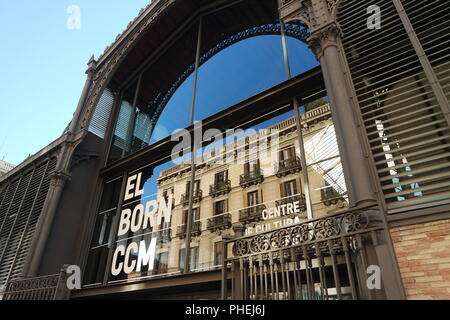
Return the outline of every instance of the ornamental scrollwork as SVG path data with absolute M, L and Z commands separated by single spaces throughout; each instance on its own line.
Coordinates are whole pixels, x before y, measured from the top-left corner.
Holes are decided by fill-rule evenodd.
M 335 10 L 338 4 L 339 0 L 327 0 L 327 8 L 329 13 L 332 14 Z
M 341 240 L 336 240 L 336 237 L 343 236 L 350 233 L 362 232 L 369 227 L 369 216 L 366 211 L 355 211 L 351 212 L 347 212 L 337 215 L 309 221 L 282 229 L 267 233 L 239 239 L 234 242 L 233 249 L 234 256 L 238 257 L 253 254 L 258 254 L 273 250 L 283 249 L 291 246 L 306 245 L 316 241 L 326 241 L 331 239 L 335 242 Z
M 27 279 L 21 280 L 17 280 L 10 282 L 7 292 L 16 292 L 36 290 L 56 288 L 59 279 L 59 275 L 54 276 L 50 276 L 38 278 Z

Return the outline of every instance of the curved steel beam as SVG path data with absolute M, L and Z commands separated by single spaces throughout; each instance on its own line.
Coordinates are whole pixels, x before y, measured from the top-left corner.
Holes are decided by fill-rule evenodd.
M 233 35 L 222 41 L 208 50 L 200 57 L 199 64 L 201 66 L 218 53 L 236 43 L 255 36 L 266 35 L 281 35 L 281 28 L 279 24 L 267 24 L 250 28 Z M 155 111 L 151 119 L 151 130 L 153 130 L 167 104 L 176 91 L 192 73 L 195 67 L 195 64 L 191 64 L 175 81 L 163 97 L 161 93 L 157 95 L 154 101 L 149 106 L 150 108 L 154 107 Z M 297 39 L 305 43 L 310 36 L 310 32 L 306 25 L 302 22 L 292 22 L 285 25 L 285 31 L 286 35 Z

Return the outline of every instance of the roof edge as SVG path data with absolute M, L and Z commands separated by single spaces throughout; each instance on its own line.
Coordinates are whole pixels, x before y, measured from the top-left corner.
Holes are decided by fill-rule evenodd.
M 130 21 L 127 27 L 123 32 L 118 34 L 115 39 L 110 45 L 106 47 L 104 51 L 97 60 L 97 66 L 102 65 L 114 51 L 127 37 L 139 24 L 141 22 L 151 13 L 156 10 L 164 3 L 169 0 L 152 0 L 146 7 L 141 9 L 138 15 L 134 20 Z

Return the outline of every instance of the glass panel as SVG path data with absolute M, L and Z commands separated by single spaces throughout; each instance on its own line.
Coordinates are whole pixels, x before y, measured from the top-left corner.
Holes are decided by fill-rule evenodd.
M 201 66 L 199 70 L 195 116 L 195 120 L 202 120 L 279 84 L 287 80 L 282 43 L 281 30 L 278 20 L 278 6 L 276 0 L 269 0 L 262 3 L 258 0 L 250 0 L 243 3 L 239 3 L 215 12 L 203 18 L 203 30 L 201 58 Z M 286 28 L 288 49 L 292 56 L 290 60 L 292 64 L 292 76 L 295 76 L 318 65 L 318 62 L 305 43 L 298 39 L 306 36 L 302 32 L 303 26 L 296 22 L 289 24 Z M 245 15 L 235 14 L 252 5 L 266 11 L 259 16 L 255 16 L 250 19 Z M 273 10 L 273 15 L 267 13 Z M 233 19 L 228 18 L 233 15 Z
M 167 138 L 177 129 L 188 127 L 192 102 L 193 78 L 192 70 L 195 61 L 198 23 L 191 25 L 176 43 L 166 51 L 162 57 L 152 61 L 142 74 L 141 78 L 137 77 L 124 93 L 118 117 L 116 123 L 115 132 L 109 158 L 110 163 L 126 155 L 134 153 L 162 139 Z M 136 96 L 136 88 L 139 82 L 139 90 Z
M 112 235 L 113 237 L 112 231 L 117 211 L 116 207 L 119 199 L 121 186 L 123 179 L 120 177 L 105 184 L 98 213 L 96 220 L 90 248 L 88 260 L 85 272 L 84 284 L 88 284 L 103 283 L 107 262 L 108 254 L 111 248 L 109 245 Z
M 119 113 L 117 117 L 113 138 L 108 161 L 110 163 L 115 161 L 121 159 L 124 153 L 126 146 L 126 140 L 129 135 L 130 126 L 132 126 L 134 121 L 133 112 L 133 102 L 135 97 L 137 82 L 135 81 L 132 85 L 125 90 L 121 98 Z
M 193 73 L 195 62 L 198 32 L 198 23 L 196 22 L 187 28 L 177 41 L 168 49 L 164 53 L 161 57 L 152 61 L 147 69 L 143 72 L 141 88 L 138 101 L 139 116 L 135 128 L 134 143 L 131 152 L 134 152 L 163 139 L 169 137 L 177 129 L 189 127 L 190 114 L 192 102 L 193 82 Z
M 308 178 L 314 217 L 317 218 L 343 209 L 348 206 L 347 188 L 341 163 L 339 150 L 334 125 L 328 100 L 324 97 L 311 102 L 299 109 L 302 117 L 302 122 L 305 157 L 308 168 Z

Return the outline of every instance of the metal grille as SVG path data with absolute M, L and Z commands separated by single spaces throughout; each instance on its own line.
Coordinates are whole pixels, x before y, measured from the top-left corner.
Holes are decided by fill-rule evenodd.
M 450 198 L 450 131 L 446 120 L 414 48 L 405 30 L 392 0 L 381 0 L 376 3 L 382 10 L 382 25 L 380 30 L 368 30 L 367 25 L 367 15 L 362 14 L 373 1 L 349 0 L 343 3 L 338 14 L 338 20 L 343 30 L 343 44 L 353 80 L 372 152 L 386 202 L 391 209 L 417 204 Z M 448 22 L 449 11 L 447 2 L 442 0 L 422 2 L 424 1 L 404 1 L 410 18 L 431 62 L 444 90 L 449 91 L 448 44 L 449 33 Z
M 45 276 L 11 281 L 8 284 L 3 296 L 3 300 L 20 300 L 24 301 L 29 300 L 67 300 L 68 298 L 69 292 L 66 285 L 67 277 L 66 270 L 62 269 L 59 274 Z
M 114 100 L 114 95 L 109 89 L 105 89 L 96 107 L 90 123 L 89 131 L 94 134 L 103 139 L 106 131 L 111 113 Z
M 223 265 L 231 264 L 232 280 L 231 299 L 276 300 L 348 300 L 385 298 L 382 290 L 375 293 L 366 286 L 366 271 L 368 266 L 378 263 L 373 253 L 382 238 L 382 229 L 376 222 L 379 213 L 376 206 L 349 210 L 323 218 L 311 220 L 291 227 L 230 240 L 225 245 L 224 252 L 228 252 L 228 247 L 231 243 L 233 256 L 228 259 L 224 256 Z M 223 295 L 228 294 L 225 281 L 223 281 Z M 224 273 L 223 280 L 227 277 Z
M 0 208 L 0 286 L 5 285 L 9 280 L 13 280 L 20 276 L 34 233 L 37 222 L 44 204 L 49 186 L 49 174 L 54 170 L 56 163 L 56 158 L 47 161 L 42 164 L 10 184 L 5 189 L 4 196 Z
M 433 67 L 441 86 L 446 94 L 448 101 L 450 101 L 450 7 L 448 1 L 443 0 L 431 1 L 408 0 L 403 2 L 404 7 L 408 16 L 423 47 Z

